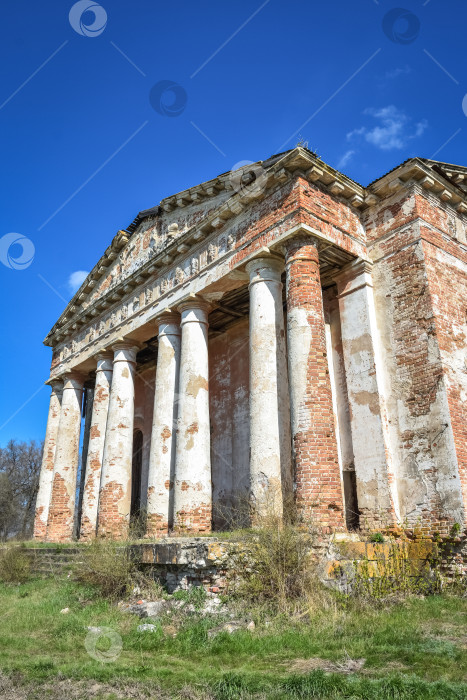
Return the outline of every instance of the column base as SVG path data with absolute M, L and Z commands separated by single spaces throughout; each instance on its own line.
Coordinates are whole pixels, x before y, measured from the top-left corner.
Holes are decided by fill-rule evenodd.
M 97 537 L 106 539 L 123 540 L 127 540 L 129 536 L 129 524 L 127 520 L 116 521 L 110 524 L 102 524 L 98 530 Z
M 52 490 L 51 503 L 48 520 L 46 541 L 51 542 L 70 542 L 73 538 L 73 529 L 74 511 L 71 506 L 65 481 L 61 475 L 57 473 L 54 478 Z
M 82 516 L 81 523 L 81 528 L 79 538 L 80 541 L 89 541 L 96 538 L 96 524 L 91 522 L 88 517 Z
M 326 532 L 342 532 L 347 530 L 344 513 L 340 505 L 332 502 L 325 506 L 321 503 L 314 505 L 311 499 L 296 499 L 296 506 L 299 519 L 304 525 L 308 524 Z
M 45 508 L 44 506 L 41 506 L 36 510 L 34 528 L 33 539 L 39 541 L 45 541 L 47 533 L 47 524 L 42 521 L 41 518 L 43 512 Z
M 212 519 L 212 511 L 210 503 L 209 505 L 201 505 L 195 508 L 182 510 L 178 511 L 175 516 L 175 521 L 173 531 L 176 534 L 197 533 L 212 532 L 212 527 L 211 523 Z
M 145 538 L 160 538 L 168 536 L 169 530 L 168 522 L 166 520 L 163 516 L 156 514 L 147 514 L 147 521 Z

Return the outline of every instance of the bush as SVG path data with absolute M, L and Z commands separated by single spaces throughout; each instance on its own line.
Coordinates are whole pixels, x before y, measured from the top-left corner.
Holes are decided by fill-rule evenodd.
M 20 547 L 8 547 L 0 554 L 0 580 L 6 583 L 20 584 L 26 582 L 30 576 L 30 561 L 26 554 L 22 551 Z
M 381 532 L 375 532 L 371 534 L 369 538 L 369 542 L 374 543 L 384 543 L 385 539 Z
M 312 558 L 313 530 L 309 523 L 304 522 L 293 505 L 285 507 L 283 513 L 277 514 L 273 508 L 260 515 L 255 515 L 255 526 L 249 530 L 242 531 L 234 541 L 231 554 L 235 576 L 231 584 L 235 594 L 254 603 L 270 603 L 278 612 L 290 612 L 292 608 L 305 613 L 317 605 L 327 608 L 332 596 L 319 581 L 314 562 Z
M 82 583 L 88 584 L 96 588 L 103 597 L 113 600 L 131 594 L 136 586 L 141 596 L 145 592 L 148 596 L 160 597 L 162 593 L 160 585 L 139 570 L 136 564 L 131 558 L 128 548 L 120 543 L 110 539 L 95 539 L 88 545 L 80 550 L 73 568 L 76 580 Z

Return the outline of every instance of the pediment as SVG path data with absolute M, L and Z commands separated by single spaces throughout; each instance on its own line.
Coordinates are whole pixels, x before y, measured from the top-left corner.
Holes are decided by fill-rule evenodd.
M 296 148 L 268 159 L 222 174 L 215 179 L 166 198 L 157 206 L 140 212 L 127 229 L 118 231 L 111 244 L 89 274 L 43 342 L 53 346 L 72 335 L 149 278 L 162 274 L 165 267 L 171 265 L 194 245 L 226 227 L 257 202 L 298 174 L 328 189 L 336 196 L 344 198 L 353 206 L 364 207 L 364 192 L 361 186 L 327 165 L 314 154 L 304 148 Z

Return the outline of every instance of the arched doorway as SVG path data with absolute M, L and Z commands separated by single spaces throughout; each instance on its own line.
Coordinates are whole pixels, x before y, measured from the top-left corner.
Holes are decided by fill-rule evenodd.
M 137 519 L 140 514 L 141 500 L 141 488 L 142 466 L 143 434 L 141 430 L 137 430 L 134 432 L 133 443 L 132 472 L 131 496 L 130 519 L 134 520 Z

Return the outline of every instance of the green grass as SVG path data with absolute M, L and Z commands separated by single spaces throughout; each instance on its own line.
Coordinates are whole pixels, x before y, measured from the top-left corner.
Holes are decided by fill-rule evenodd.
M 250 611 L 257 627 L 254 632 L 240 631 L 232 635 L 224 633 L 211 639 L 207 631 L 218 624 L 218 619 L 187 618 L 173 638 L 168 619 L 159 624 L 156 633 L 141 634 L 136 631 L 139 620 L 96 596 L 95 592 L 70 580 L 36 579 L 20 586 L 0 585 L 0 669 L 9 676 L 34 685 L 50 683 L 55 679 L 91 680 L 104 683 L 131 681 L 134 687 L 144 688 L 156 683 L 162 693 L 140 697 L 177 697 L 183 687 L 189 686 L 192 694 L 182 697 L 230 699 L 246 698 L 346 698 L 350 700 L 467 699 L 467 600 L 448 596 L 416 597 L 383 610 L 342 603 L 333 612 L 316 613 L 311 619 L 293 622 L 285 617 L 269 618 L 271 626 L 264 626 L 265 610 Z M 121 653 L 113 663 L 103 663 L 90 657 L 84 646 L 88 626 L 107 626 L 118 632 L 124 644 Z M 339 664 L 349 658 L 366 660 L 362 671 L 353 674 L 329 673 L 319 670 L 297 673 L 297 660 L 316 658 Z M 59 614 L 65 607 L 71 608 L 67 615 Z M 105 650 L 105 640 L 101 640 L 100 649 Z

